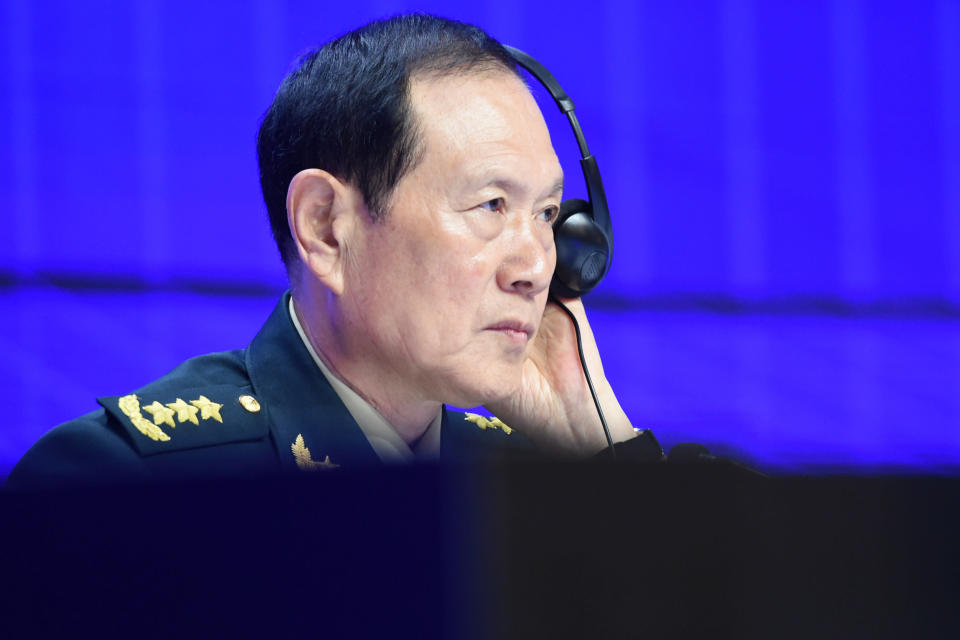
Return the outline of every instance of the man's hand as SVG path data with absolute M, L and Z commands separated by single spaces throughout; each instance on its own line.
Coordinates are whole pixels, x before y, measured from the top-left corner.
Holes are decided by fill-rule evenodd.
M 599 417 L 580 363 L 574 326 L 566 313 L 553 302 L 547 302 L 540 327 L 524 363 L 520 390 L 505 400 L 486 406 L 499 418 L 545 448 L 580 455 L 591 455 L 605 448 L 607 444 Z M 597 346 L 580 299 L 562 300 L 577 319 L 581 333 L 584 356 L 613 441 L 619 442 L 634 437 L 634 431 L 605 376 Z

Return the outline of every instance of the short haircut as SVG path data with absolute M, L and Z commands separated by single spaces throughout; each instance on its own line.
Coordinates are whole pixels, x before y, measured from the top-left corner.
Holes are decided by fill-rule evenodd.
M 444 76 L 466 71 L 502 70 L 521 77 L 514 62 L 503 46 L 478 27 L 425 14 L 409 14 L 373 22 L 305 54 L 283 81 L 261 123 L 257 139 L 257 148 L 261 186 L 273 233 L 288 273 L 299 258 L 287 224 L 286 195 L 293 176 L 307 168 L 320 168 L 359 189 L 374 220 L 381 219 L 396 183 L 417 165 L 422 155 L 422 144 L 410 101 L 410 82 L 415 75 Z

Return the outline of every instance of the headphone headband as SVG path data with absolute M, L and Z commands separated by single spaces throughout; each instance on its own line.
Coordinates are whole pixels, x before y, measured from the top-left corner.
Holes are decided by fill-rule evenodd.
M 581 167 L 586 183 L 589 200 L 589 211 L 583 213 L 590 216 L 595 227 L 605 240 L 606 248 L 602 269 L 597 277 L 587 277 L 594 282 L 586 286 L 575 286 L 565 283 L 560 287 L 556 287 L 559 293 L 566 295 L 581 295 L 592 289 L 607 272 L 612 261 L 613 247 L 613 236 L 607 201 L 596 160 L 590 153 L 581 128 L 574 112 L 575 107 L 573 101 L 562 88 L 554 76 L 540 63 L 527 53 L 508 45 L 503 45 L 505 49 L 519 66 L 526 70 L 544 86 L 556 103 L 562 113 L 567 116 L 576 138 L 581 157 Z M 585 273 L 582 258 L 579 265 L 569 270 L 578 274 Z M 561 270 L 560 260 L 562 259 L 558 250 L 558 275 Z M 555 274 L 555 284 L 559 276 Z M 596 271 L 596 265 L 590 269 Z M 558 234 L 563 232 L 561 227 Z

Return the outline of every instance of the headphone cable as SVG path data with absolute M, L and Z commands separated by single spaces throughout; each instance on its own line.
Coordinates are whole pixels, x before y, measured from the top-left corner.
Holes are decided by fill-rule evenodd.
M 583 372 L 597 410 L 604 432 L 605 437 L 611 453 L 611 458 L 616 458 L 616 453 L 610 432 L 595 390 L 588 370 L 583 351 L 581 334 L 578 321 L 570 310 L 554 296 L 550 294 L 548 300 L 554 303 L 562 309 L 569 317 L 573 324 L 575 331 L 579 356 Z

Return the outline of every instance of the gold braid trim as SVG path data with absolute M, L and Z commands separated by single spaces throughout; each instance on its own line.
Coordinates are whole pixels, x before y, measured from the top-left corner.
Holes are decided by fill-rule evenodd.
M 130 420 L 133 425 L 144 435 L 155 441 L 169 441 L 170 437 L 164 431 L 147 419 L 143 417 L 141 413 L 139 400 L 135 394 L 130 394 L 119 398 L 118 403 L 120 409 Z

